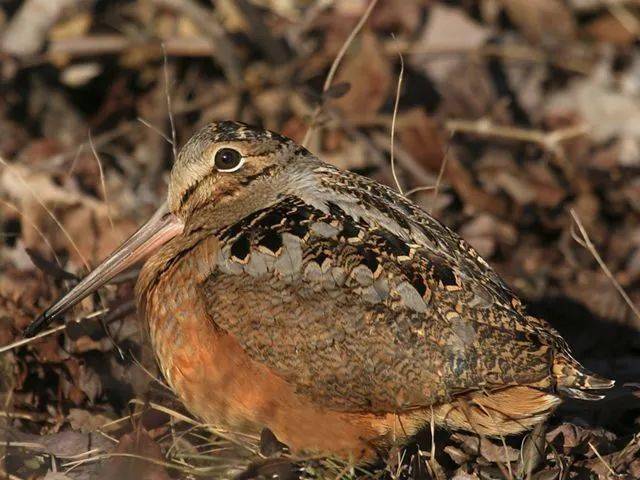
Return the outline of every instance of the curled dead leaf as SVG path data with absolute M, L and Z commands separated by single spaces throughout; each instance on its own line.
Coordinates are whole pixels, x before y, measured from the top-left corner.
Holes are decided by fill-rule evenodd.
M 330 104 L 340 109 L 345 117 L 349 118 L 367 116 L 376 113 L 385 102 L 391 87 L 393 78 L 391 70 L 391 65 L 383 50 L 382 46 L 376 36 L 371 32 L 366 31 L 355 43 L 347 54 L 339 71 L 336 78 L 336 84 L 347 83 L 351 85 L 350 91 L 340 98 L 331 100 Z

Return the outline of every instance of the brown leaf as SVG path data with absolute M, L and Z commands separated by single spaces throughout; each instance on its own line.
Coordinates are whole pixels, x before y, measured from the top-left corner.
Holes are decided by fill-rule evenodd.
M 525 205 L 531 203 L 535 197 L 535 193 L 526 180 L 510 172 L 505 171 L 497 172 L 493 180 L 495 184 L 505 191 L 518 205 Z
M 95 370 L 84 364 L 80 365 L 79 375 L 75 380 L 77 385 L 87 397 L 92 404 L 101 393 L 103 388 L 101 378 Z
M 544 459 L 546 447 L 545 428 L 545 423 L 540 423 L 535 428 L 525 439 L 522 446 L 518 464 L 518 478 L 525 478 L 531 474 L 541 463 Z
M 376 113 L 385 102 L 392 84 L 392 76 L 390 62 L 384 54 L 382 46 L 376 37 L 372 32 L 364 32 L 360 40 L 356 40 L 357 45 L 353 45 L 345 58 L 342 66 L 337 75 L 335 83 L 347 82 L 351 84 L 351 89 L 346 95 L 339 99 L 332 100 L 330 104 L 339 108 L 347 118 L 365 117 Z
M 350 90 L 351 86 L 349 82 L 341 82 L 334 84 L 326 91 L 325 91 L 323 95 L 326 100 L 331 98 L 335 99 L 340 98 L 347 94 Z
M 564 292 L 568 297 L 573 299 L 585 306 L 593 313 L 603 318 L 625 324 L 633 318 L 633 314 L 624 300 L 615 289 L 611 282 L 600 269 L 596 270 L 588 270 L 580 271 L 576 277 L 574 282 L 567 283 L 564 287 Z
M 456 447 L 451 445 L 444 446 L 444 452 L 446 452 L 456 464 L 460 465 L 468 461 L 470 457 L 463 451 Z
M 520 452 L 512 447 L 495 443 L 486 437 L 481 439 L 476 436 L 459 433 L 454 433 L 451 437 L 461 442 L 464 451 L 470 454 L 474 455 L 479 453 L 486 460 L 490 462 L 496 462 L 500 463 L 511 462 L 518 460 Z
M 431 0 L 423 1 L 425 0 L 387 0 L 378 3 L 371 15 L 370 23 L 375 30 L 390 31 L 399 31 L 404 34 L 411 35 L 420 25 L 422 4 L 426 3 L 430 3 Z
M 71 426 L 74 430 L 78 430 L 83 433 L 88 433 L 98 429 L 113 419 L 99 413 L 90 412 L 82 409 L 71 408 L 67 417 L 68 420 Z
M 509 245 L 514 245 L 517 239 L 517 232 L 513 226 L 505 222 L 501 222 L 491 215 L 485 214 L 480 214 L 462 227 L 460 233 L 478 252 L 482 256 L 489 259 L 494 253 L 498 242 Z
M 467 16 L 462 9 L 444 6 L 438 3 L 431 8 L 428 21 L 421 35 L 413 45 L 412 50 L 416 53 L 409 58 L 409 62 L 415 67 L 426 72 L 431 78 L 439 82 L 445 82 L 451 73 L 462 65 L 468 63 L 465 56 L 453 55 L 436 55 L 444 51 L 470 52 L 482 46 L 490 35 L 490 31 Z
M 287 446 L 278 440 L 271 430 L 267 428 L 263 428 L 260 435 L 260 452 L 262 456 L 269 457 L 274 457 L 279 456 L 283 453 L 285 453 L 289 450 Z
M 556 208 L 567 195 L 567 191 L 559 185 L 557 178 L 553 175 L 547 163 L 534 163 L 526 166 L 524 176 L 529 179 L 531 188 L 535 195 L 535 203 L 543 207 Z
M 504 4 L 509 17 L 527 39 L 533 43 L 549 46 L 555 46 L 571 40 L 575 37 L 576 26 L 572 13 L 563 1 L 557 0 L 504 0 Z
M 67 8 L 71 8 L 79 3 L 79 0 L 29 0 L 24 2 L 5 31 L 1 39 L 0 47 L 7 53 L 20 56 L 34 54 L 38 52 L 45 42 L 48 31 Z
M 621 23 L 618 18 L 607 12 L 589 23 L 585 28 L 585 32 L 590 36 L 599 41 L 612 44 L 618 46 L 625 47 L 632 44 L 636 39 L 636 35 L 623 25 Z
M 104 258 L 130 234 L 136 229 L 136 223 L 130 219 L 115 219 L 113 229 L 109 220 L 110 213 L 106 204 L 78 191 L 58 185 L 49 173 L 15 164 L 0 171 L 0 188 L 13 199 L 23 215 L 31 220 L 23 225 L 23 239 L 25 246 L 44 253 L 46 249 L 40 232 L 46 236 L 54 248 L 68 248 L 76 265 L 81 265 L 80 256 L 72 246 L 70 241 L 64 233 L 44 211 L 40 203 L 47 205 L 57 216 L 85 259 L 99 260 Z
M 37 290 L 33 289 L 33 285 L 27 280 L 17 275 L 12 275 L 17 272 L 9 272 L 11 275 L 11 281 L 3 282 L 2 279 L 7 277 L 0 277 L 0 318 L 4 318 L 9 320 L 8 325 L 16 329 L 20 329 L 27 325 L 32 319 L 34 312 L 32 308 L 37 298 Z
M 454 148 L 450 148 L 448 152 L 448 161 L 445 175 L 448 180 L 461 198 L 467 209 L 474 212 L 485 211 L 500 216 L 506 209 L 506 205 L 502 198 L 495 195 L 491 195 L 476 186 L 472 175 L 458 159 Z
M 153 461 L 164 462 L 164 458 L 160 448 L 156 442 L 151 438 L 146 430 L 142 429 L 137 429 L 136 431 L 126 434 L 121 437 L 115 453 L 134 455 L 141 458 L 123 457 L 115 456 L 109 459 L 106 464 L 102 475 L 99 479 L 110 480 L 116 478 L 123 480 L 170 480 L 170 477 L 164 467 Z
M 592 140 L 599 144 L 604 144 L 612 139 L 620 139 L 617 152 L 618 164 L 626 164 L 630 166 L 636 166 L 640 163 L 638 159 L 640 150 L 640 105 L 637 100 L 636 94 L 617 87 L 613 80 L 611 72 L 605 71 L 598 75 L 594 75 L 574 80 L 564 89 L 548 97 L 545 115 L 552 116 L 574 112 L 579 114 L 581 122 L 590 126 L 589 135 Z
M 444 142 L 436 122 L 430 117 L 425 112 L 422 108 L 415 108 L 398 116 L 398 137 L 403 147 L 415 160 L 428 169 L 438 173 L 444 157 Z
M 615 435 L 604 431 L 600 429 L 592 429 L 584 428 L 568 423 L 563 423 L 545 435 L 548 443 L 553 443 L 558 448 L 562 448 L 566 454 L 580 446 L 584 452 L 590 451 L 587 444 L 590 442 L 597 448 L 603 447 L 615 439 Z

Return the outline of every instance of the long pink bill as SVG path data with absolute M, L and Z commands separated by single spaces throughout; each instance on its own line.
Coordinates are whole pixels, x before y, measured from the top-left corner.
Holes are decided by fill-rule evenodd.
M 47 309 L 37 318 L 24 329 L 24 337 L 32 337 L 48 326 L 52 321 L 86 297 L 108 282 L 114 277 L 139 261 L 147 257 L 168 241 L 181 233 L 184 228 L 183 222 L 168 211 L 164 204 L 152 217 L 149 221 L 145 224 L 71 290 Z

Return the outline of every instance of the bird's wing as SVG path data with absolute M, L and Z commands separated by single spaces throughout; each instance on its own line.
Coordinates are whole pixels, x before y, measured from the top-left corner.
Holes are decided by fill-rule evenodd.
M 539 381 L 548 377 L 554 344 L 518 310 L 518 302 L 494 272 L 456 235 L 402 197 L 389 199 L 390 191 L 375 192 L 381 186 L 372 182 L 360 187 L 372 197 L 365 199 L 367 215 L 358 213 L 357 207 L 295 196 L 290 196 L 216 233 L 221 244 L 215 271 L 200 285 L 201 294 L 213 322 L 235 337 L 251 358 L 267 366 L 321 405 L 348 411 L 399 411 L 444 402 L 465 391 Z

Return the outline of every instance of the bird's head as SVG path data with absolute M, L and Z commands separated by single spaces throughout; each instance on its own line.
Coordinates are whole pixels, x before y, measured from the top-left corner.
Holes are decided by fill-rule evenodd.
M 171 172 L 167 202 L 154 216 L 69 292 L 48 309 L 25 330 L 25 336 L 32 336 L 58 316 L 127 268 L 150 255 L 176 236 L 187 235 L 194 230 L 214 230 L 219 227 L 231 224 L 247 215 L 276 201 L 279 195 L 289 187 L 288 182 L 308 174 L 307 164 L 317 162 L 308 151 L 291 140 L 278 134 L 237 122 L 224 121 L 212 123 L 201 129 L 181 149 Z
M 188 225 L 197 212 L 198 217 L 216 217 L 216 222 L 231 223 L 235 216 L 241 218 L 244 210 L 252 210 L 273 200 L 287 175 L 289 168 L 296 168 L 296 164 L 312 156 L 293 141 L 276 133 L 236 122 L 224 121 L 209 124 L 194 135 L 182 148 L 173 167 L 168 192 L 168 207 L 170 212 Z

